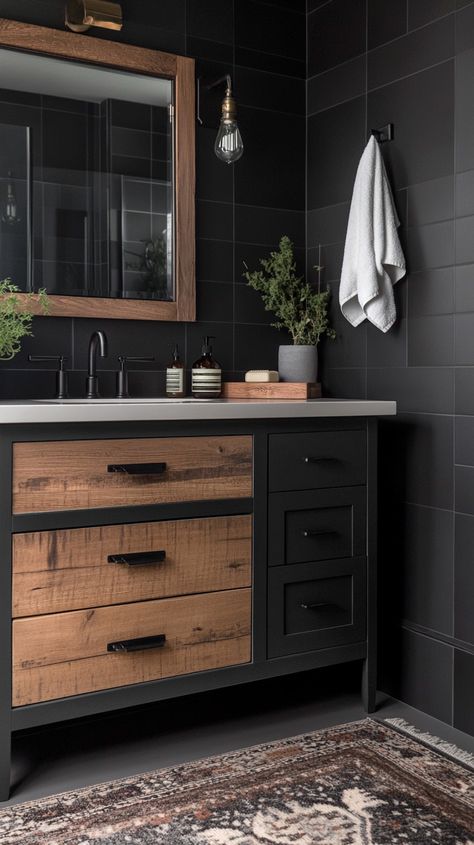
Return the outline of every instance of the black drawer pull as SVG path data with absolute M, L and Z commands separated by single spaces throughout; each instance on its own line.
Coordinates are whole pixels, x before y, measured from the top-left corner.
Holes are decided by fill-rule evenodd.
M 167 463 L 138 463 L 136 464 L 113 464 L 107 466 L 107 472 L 112 473 L 123 473 L 131 475 L 139 475 L 162 474 L 167 470 Z
M 310 538 L 324 536 L 336 535 L 340 533 L 335 530 L 325 530 L 307 529 L 302 531 L 303 537 Z
M 328 462 L 334 462 L 338 460 L 337 458 L 328 456 L 307 456 L 303 458 L 304 463 L 308 464 Z
M 307 610 L 312 610 L 333 609 L 339 609 L 338 606 L 332 603 L 303 602 L 300 605 L 301 608 Z
M 128 566 L 132 566 L 155 565 L 164 562 L 166 558 L 166 550 L 159 550 L 158 551 L 124 554 L 119 554 L 109 555 L 107 559 L 109 563 L 118 564 L 124 564 Z
M 110 643 L 107 644 L 107 652 L 124 653 L 163 647 L 166 642 L 166 637 L 164 633 L 156 636 L 145 637 L 128 640 L 124 640 Z

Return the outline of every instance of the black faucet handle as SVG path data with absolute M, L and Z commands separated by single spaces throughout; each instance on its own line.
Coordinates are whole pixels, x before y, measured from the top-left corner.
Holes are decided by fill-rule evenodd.
M 126 356 L 121 355 L 117 357 L 121 368 L 117 372 L 117 377 L 116 398 L 121 399 L 129 398 L 128 385 L 128 374 L 126 370 L 126 365 L 128 362 L 145 363 L 153 362 L 156 358 L 152 357 L 148 357 Z
M 59 369 L 56 374 L 56 399 L 64 399 L 68 398 L 68 375 L 65 369 L 65 362 L 69 357 L 61 354 L 55 355 L 33 355 L 29 354 L 28 359 L 32 363 L 54 361 L 59 364 Z
M 146 363 L 155 361 L 155 357 L 129 356 L 124 356 L 120 355 L 122 356 L 118 356 L 118 360 L 122 366 L 129 362 L 141 362 Z
M 61 354 L 53 355 L 32 355 L 30 354 L 27 359 L 31 362 L 40 362 L 55 361 L 59 363 L 62 368 L 66 359 L 67 361 L 69 357 Z

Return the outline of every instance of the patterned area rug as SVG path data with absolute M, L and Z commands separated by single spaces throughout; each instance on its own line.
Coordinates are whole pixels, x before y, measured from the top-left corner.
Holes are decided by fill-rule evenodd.
M 4 845 L 200 845 L 386 845 L 420 845 L 431 842 L 446 845 L 474 845 L 474 772 L 388 725 L 366 720 L 201 761 L 11 807 L 0 812 L 0 842 Z

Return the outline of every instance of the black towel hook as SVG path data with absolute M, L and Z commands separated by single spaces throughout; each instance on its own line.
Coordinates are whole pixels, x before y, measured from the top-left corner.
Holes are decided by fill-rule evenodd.
M 384 126 L 377 129 L 371 129 L 371 135 L 374 136 L 379 143 L 384 143 L 393 140 L 394 136 L 394 123 L 389 123 Z

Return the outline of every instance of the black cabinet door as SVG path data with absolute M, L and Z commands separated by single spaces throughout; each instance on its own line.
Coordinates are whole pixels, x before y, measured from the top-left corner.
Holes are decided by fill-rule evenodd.
M 269 494 L 269 513 L 268 562 L 271 566 L 347 558 L 366 555 L 366 487 L 350 487 L 330 489 Z
M 291 567 L 275 568 L 269 572 L 268 605 L 268 658 L 327 648 L 363 641 L 366 635 L 366 558 L 354 558 L 349 560 L 299 564 Z

